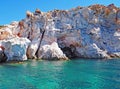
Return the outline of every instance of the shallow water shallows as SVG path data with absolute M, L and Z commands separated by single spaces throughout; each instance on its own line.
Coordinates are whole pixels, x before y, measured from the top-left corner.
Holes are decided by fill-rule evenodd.
M 31 61 L 20 63 L 14 63 L 0 64 L 0 89 L 120 89 L 120 60 L 118 59 L 116 60 L 79 60 L 61 61 Z

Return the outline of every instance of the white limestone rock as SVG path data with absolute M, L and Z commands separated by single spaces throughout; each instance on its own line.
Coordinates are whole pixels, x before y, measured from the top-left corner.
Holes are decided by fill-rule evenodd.
M 0 41 L 0 44 L 6 49 L 4 51 L 7 56 L 7 61 L 15 61 L 13 60 L 18 61 L 22 61 L 27 60 L 27 58 L 26 54 L 28 46 L 30 42 L 27 38 L 13 38 L 9 39 Z
M 51 58 L 60 59 L 69 57 L 92 58 L 105 58 L 116 57 L 120 57 L 120 9 L 116 7 L 113 5 L 106 6 L 100 5 L 91 5 L 93 6 L 83 7 L 79 7 L 69 10 L 56 10 L 48 12 L 41 12 L 41 11 L 37 9 L 34 13 L 27 11 L 26 16 L 27 14 L 27 17 L 19 22 L 15 22 L 9 25 L 4 29 L 3 30 L 7 29 L 7 32 L 0 36 L 1 40 L 1 42 L 5 42 L 4 40 L 6 39 L 10 45 L 14 43 L 15 44 L 14 42 L 9 42 L 12 38 L 17 37 L 24 39 L 25 38 L 29 39 L 31 41 L 29 47 L 28 45 L 27 53 L 27 57 L 30 58 L 34 58 L 53 59 Z M 21 47 L 24 43 L 16 42 L 22 45 L 18 48 L 20 48 L 19 50 L 23 48 L 24 47 Z M 20 57 L 24 59 L 23 55 L 21 53 Z M 15 54 L 13 50 L 10 51 Z
M 67 60 L 68 59 L 62 51 L 58 46 L 59 45 L 55 42 L 50 45 L 45 45 L 40 48 L 38 52 L 38 58 L 40 59 L 53 60 Z
M 107 51 L 104 51 L 99 48 L 98 48 L 96 44 L 92 44 L 83 48 L 78 48 L 76 49 L 79 55 L 78 56 L 78 57 L 89 58 L 95 58 L 93 59 L 97 58 L 95 59 L 100 58 L 104 58 L 102 59 L 106 58 L 110 58 L 110 57 L 107 53 Z
M 38 49 L 39 45 L 39 41 L 41 40 L 37 39 L 39 40 L 33 40 L 28 47 L 27 52 L 27 57 L 30 59 L 36 59 L 37 57 L 36 58 L 36 53 Z

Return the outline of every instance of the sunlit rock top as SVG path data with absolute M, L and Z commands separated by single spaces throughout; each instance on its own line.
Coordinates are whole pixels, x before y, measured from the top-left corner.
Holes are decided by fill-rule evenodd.
M 75 8 L 73 8 L 69 10 L 55 10 L 47 12 L 43 12 L 38 9 L 37 9 L 33 12 L 27 11 L 26 14 L 26 18 L 18 22 L 14 22 L 9 25 L 4 26 L 6 27 L 1 28 L 0 33 L 1 34 L 0 38 L 1 42 L 6 39 L 17 38 L 15 37 L 22 38 L 26 38 L 31 41 L 30 42 L 26 52 L 27 54 L 27 58 L 44 59 L 51 59 L 49 60 L 57 59 L 65 59 L 78 57 L 79 58 L 109 58 L 120 57 L 120 8 L 116 7 L 113 3 L 107 6 L 101 5 L 95 4 L 97 5 L 93 5 L 86 7 L 81 7 L 79 6 Z

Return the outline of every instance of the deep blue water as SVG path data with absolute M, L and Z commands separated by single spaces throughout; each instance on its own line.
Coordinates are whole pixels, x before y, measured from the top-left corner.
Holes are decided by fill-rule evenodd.
M 32 61 L 20 63 L 14 63 L 0 64 L 0 89 L 120 89 L 120 59 L 114 60 L 89 60 L 85 59 L 87 60 L 79 60 L 61 61 Z

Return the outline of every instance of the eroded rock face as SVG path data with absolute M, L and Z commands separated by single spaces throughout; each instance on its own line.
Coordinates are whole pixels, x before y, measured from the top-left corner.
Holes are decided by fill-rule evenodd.
M 25 38 L 30 40 L 30 43 L 27 49 L 27 56 L 28 58 L 47 59 L 67 59 L 67 57 L 72 58 L 76 57 L 83 58 L 107 58 L 120 57 L 120 9 L 111 4 L 112 5 L 106 6 L 100 5 L 96 5 L 85 7 L 79 7 L 69 10 L 56 10 L 45 13 L 40 11 L 38 8 L 34 13 L 27 11 L 26 16 L 27 17 L 19 22 L 19 23 L 15 22 L 8 26 L 6 29 L 11 29 L 11 32 L 5 34 L 1 40 L 3 42 L 4 39 L 9 39 L 11 36 L 8 35 L 12 34 L 12 37 Z
M 15 37 L 17 38 L 13 38 L 5 40 L 1 40 L 0 43 L 5 49 L 4 50 L 5 55 L 7 56 L 7 60 L 5 61 L 22 61 L 27 60 L 26 52 L 29 44 L 31 42 L 27 39 L 25 38 L 21 38 Z
M 0 48 L 0 63 L 6 62 L 7 61 L 7 57 L 4 52 L 4 50 Z
M 40 48 L 38 52 L 38 58 L 44 59 L 47 60 L 67 60 L 68 58 L 64 55 L 66 54 L 63 54 L 62 50 L 59 48 L 57 43 L 55 42 L 50 45 L 45 45 L 41 47 Z

